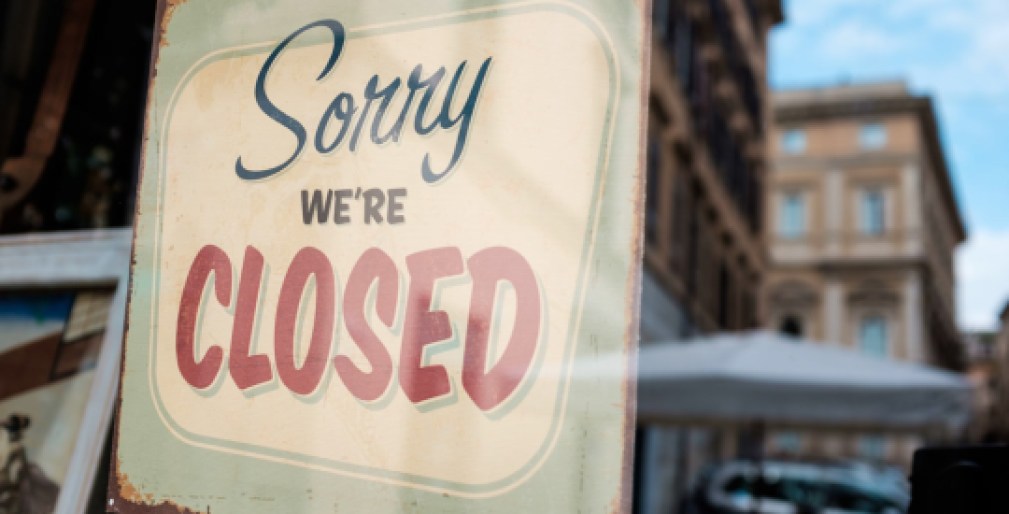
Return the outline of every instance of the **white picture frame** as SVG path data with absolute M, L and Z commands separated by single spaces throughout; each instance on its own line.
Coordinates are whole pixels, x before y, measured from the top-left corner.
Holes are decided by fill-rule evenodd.
M 132 244 L 132 230 L 127 228 L 0 236 L 0 291 L 29 291 L 35 289 L 64 289 L 114 286 L 115 291 L 98 357 L 85 411 L 68 464 L 66 478 L 61 485 L 55 512 L 62 513 L 81 512 L 85 507 L 91 494 L 114 410 L 118 387 Z

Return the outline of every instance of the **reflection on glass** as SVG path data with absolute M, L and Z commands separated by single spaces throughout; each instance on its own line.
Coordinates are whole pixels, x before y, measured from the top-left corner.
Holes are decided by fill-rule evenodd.
M 3 428 L 0 435 L 0 513 L 35 513 L 52 512 L 67 470 L 87 402 L 113 294 L 109 288 L 78 291 L 0 292 L 0 418 Z

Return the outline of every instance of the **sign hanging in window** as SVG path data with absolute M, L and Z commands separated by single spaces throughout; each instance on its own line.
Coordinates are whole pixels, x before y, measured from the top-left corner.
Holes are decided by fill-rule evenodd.
M 254 2 L 191 0 L 162 6 L 148 111 L 129 320 L 110 509 L 128 511 L 141 504 L 207 512 L 452 512 L 610 512 L 627 501 L 634 397 L 629 374 L 634 346 L 641 232 L 644 23 L 642 6 L 631 2 Z

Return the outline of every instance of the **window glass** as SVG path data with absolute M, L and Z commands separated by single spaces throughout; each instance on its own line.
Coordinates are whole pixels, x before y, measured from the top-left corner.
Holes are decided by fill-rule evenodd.
M 864 149 L 879 149 L 885 146 L 887 139 L 887 134 L 884 126 L 879 123 L 870 123 L 861 126 L 859 133 L 859 146 Z
M 798 154 L 804 152 L 806 148 L 806 135 L 804 131 L 797 129 L 791 129 L 782 133 L 780 142 L 782 150 L 786 153 L 791 154 Z
M 802 437 L 796 432 L 789 431 L 787 432 L 781 432 L 776 435 L 774 441 L 774 445 L 780 453 L 791 455 L 799 454 L 802 449 Z
M 884 459 L 886 455 L 886 441 L 882 436 L 864 436 L 859 439 L 858 446 L 858 451 L 861 457 L 871 460 L 880 461 Z
M 0 291 L 0 428 L 0 492 L 4 491 L 4 480 L 14 479 L 13 488 L 24 498 L 31 498 L 39 508 L 31 512 L 52 512 L 62 484 L 66 479 L 77 438 L 86 410 L 92 407 L 88 399 L 114 293 L 107 289 L 85 289 L 76 291 Z M 0 493 L 0 512 L 5 512 L 3 498 Z
M 860 227 L 863 234 L 872 235 L 881 235 L 885 230 L 885 198 L 882 190 L 878 189 L 870 189 L 863 191 L 861 196 L 860 217 L 861 218 Z
M 782 197 L 779 222 L 779 232 L 782 236 L 790 238 L 795 238 L 803 236 L 806 230 L 805 221 L 805 203 L 803 195 L 797 192 L 787 193 Z
M 860 349 L 865 353 L 877 356 L 888 356 L 888 329 L 886 320 L 883 316 L 877 315 L 870 315 L 863 319 L 860 327 L 859 342 Z

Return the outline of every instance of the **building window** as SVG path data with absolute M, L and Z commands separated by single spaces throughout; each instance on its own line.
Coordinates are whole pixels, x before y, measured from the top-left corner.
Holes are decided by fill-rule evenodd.
M 774 439 L 774 445 L 779 453 L 787 455 L 798 455 L 802 449 L 802 436 L 796 432 L 789 431 L 785 432 L 779 432 Z
M 870 315 L 863 318 L 860 328 L 859 337 L 859 345 L 862 352 L 871 355 L 883 357 L 888 356 L 889 352 L 888 347 L 888 328 L 886 319 L 880 315 Z
M 886 439 L 881 436 L 874 435 L 870 436 L 862 436 L 858 442 L 858 452 L 861 457 L 870 461 L 881 462 L 886 458 Z
M 649 244 L 655 243 L 657 232 L 659 204 L 659 192 L 658 188 L 659 182 L 660 150 L 658 129 L 650 131 L 647 148 L 646 179 L 646 196 L 645 227 L 646 239 Z
M 795 315 L 788 315 L 783 319 L 779 328 L 780 333 L 789 336 L 797 338 L 803 337 L 803 324 L 801 319 Z
M 780 141 L 781 149 L 788 154 L 799 154 L 804 152 L 806 148 L 806 135 L 803 130 L 795 129 L 790 129 L 782 133 Z
M 859 132 L 859 145 L 862 149 L 871 150 L 875 150 L 883 148 L 886 144 L 887 140 L 887 134 L 884 126 L 879 123 L 869 123 L 861 126 Z
M 681 158 L 677 160 L 677 168 L 674 174 L 674 182 L 672 200 L 673 216 L 671 240 L 672 238 L 672 247 L 670 252 L 671 266 L 674 272 L 681 276 L 687 275 L 687 265 L 690 259 L 689 255 L 693 250 L 693 241 L 688 238 L 693 218 L 697 216 L 692 207 L 691 190 L 692 186 L 688 175 L 689 171 L 689 164 Z
M 805 215 L 805 203 L 803 195 L 797 192 L 791 192 L 785 194 L 782 198 L 780 209 L 779 228 L 780 235 L 789 238 L 797 238 L 803 236 L 806 230 Z
M 718 277 L 718 295 L 717 316 L 719 327 L 724 330 L 731 329 L 731 322 L 733 311 L 731 297 L 732 293 L 731 274 L 724 260 L 719 266 Z
M 883 234 L 885 230 L 885 200 L 883 191 L 880 189 L 868 189 L 863 191 L 861 196 L 860 217 L 861 232 L 864 234 L 877 236 Z

